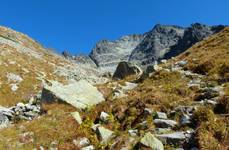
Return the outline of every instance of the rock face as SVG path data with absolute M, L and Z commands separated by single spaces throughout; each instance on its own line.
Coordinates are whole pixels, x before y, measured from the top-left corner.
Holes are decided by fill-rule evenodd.
M 114 73 L 113 78 L 118 79 L 123 79 L 128 76 L 132 75 L 136 75 L 140 76 L 142 74 L 142 70 L 137 66 L 127 62 L 120 62 L 117 67 Z
M 92 50 L 90 54 L 90 56 L 92 59 L 97 65 L 99 67 L 107 71 L 115 72 L 114 71 L 120 61 L 126 61 L 128 60 L 131 53 L 142 40 L 144 36 L 142 35 L 130 35 L 128 36 L 124 36 L 117 40 L 113 41 L 103 40 L 96 44 L 96 45 Z
M 84 80 L 81 80 L 77 82 L 73 82 L 67 85 L 64 85 L 60 83 L 55 81 L 51 82 L 51 86 L 47 85 L 43 88 L 42 95 L 42 101 L 50 103 L 51 102 L 56 102 L 61 101 L 59 102 L 64 102 L 68 103 L 77 108 L 82 109 L 88 107 L 89 107 L 98 103 L 104 101 L 103 95 L 93 86 L 88 82 Z
M 173 26 L 157 25 L 149 32 L 145 34 L 145 38 L 142 41 L 133 51 L 129 59 L 129 61 L 134 62 L 143 66 L 146 65 L 151 64 L 158 60 L 165 58 L 167 59 L 177 55 L 183 52 L 189 48 L 196 43 L 211 35 L 220 31 L 225 27 L 223 26 L 210 26 L 204 25 L 197 23 L 191 25 L 191 26 L 187 28 L 183 28 L 178 26 Z
M 209 26 L 197 23 L 196 23 L 186 28 L 178 26 L 168 25 L 163 25 L 157 24 L 152 30 L 141 35 L 135 35 L 125 36 L 115 41 L 101 40 L 103 41 L 98 42 L 91 52 L 89 56 L 100 69 L 107 71 L 114 72 L 116 67 L 120 61 L 128 61 L 136 64 L 146 69 L 147 65 L 153 64 L 157 61 L 163 59 L 167 59 L 177 55 L 183 52 L 189 48 L 196 43 L 211 35 L 220 31 L 225 27 L 220 25 L 218 26 Z
M 160 58 L 163 58 L 164 54 L 168 52 L 170 47 L 176 45 L 181 38 L 183 37 L 185 29 L 181 27 L 177 26 L 172 26 L 156 25 L 152 30 L 147 33 L 146 33 L 145 37 L 141 43 L 134 49 L 129 59 L 132 62 L 134 62 L 140 65 L 152 64 Z

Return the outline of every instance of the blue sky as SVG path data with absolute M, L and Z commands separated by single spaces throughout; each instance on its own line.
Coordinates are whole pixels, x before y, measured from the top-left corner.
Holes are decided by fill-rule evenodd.
M 9 27 L 26 34 L 38 41 L 48 48 L 53 48 L 60 52 L 64 50 L 68 50 L 73 54 L 88 54 L 98 40 L 107 39 L 113 40 L 118 38 L 123 35 L 135 33 L 143 33 L 152 29 L 154 25 L 158 23 L 163 24 L 170 24 L 186 26 L 190 25 L 191 23 L 198 22 L 211 25 L 218 24 L 229 24 L 229 0 L 1 0 L 0 19 L 0 25 Z

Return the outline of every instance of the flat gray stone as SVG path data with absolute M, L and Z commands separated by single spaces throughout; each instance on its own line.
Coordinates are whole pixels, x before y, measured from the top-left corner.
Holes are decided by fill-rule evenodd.
M 181 144 L 185 141 L 187 137 L 186 138 L 185 132 L 173 132 L 175 133 L 166 134 L 156 135 L 163 143 L 164 144 L 173 144 L 171 145 Z
M 68 103 L 73 106 L 77 108 L 82 109 L 92 106 L 101 102 L 105 100 L 102 94 L 98 91 L 96 87 L 95 87 L 85 80 L 80 80 L 80 81 L 69 83 L 68 85 L 64 85 L 58 82 L 54 81 L 51 82 L 51 85 L 45 85 L 42 92 L 42 101 L 45 102 L 49 103 L 56 102 L 61 101 L 59 102 L 64 102 Z
M 177 124 L 177 122 L 173 120 L 159 119 L 154 119 L 153 121 L 156 126 L 162 128 L 166 128 L 175 127 Z

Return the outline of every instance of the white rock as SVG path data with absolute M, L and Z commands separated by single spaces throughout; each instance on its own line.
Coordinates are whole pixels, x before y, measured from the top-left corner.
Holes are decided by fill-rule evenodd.
M 164 148 L 162 142 L 159 140 L 153 135 L 149 132 L 147 133 L 146 133 L 142 139 L 141 138 L 140 143 L 144 145 L 145 146 L 149 147 L 153 150 L 164 150 Z
M 105 143 L 109 141 L 112 137 L 114 133 L 114 132 L 110 130 L 103 127 L 98 127 L 97 130 L 97 132 L 99 136 L 101 139 L 101 141 Z
M 99 126 L 102 126 L 99 124 L 95 124 L 93 125 L 92 125 L 91 129 L 95 132 Z
M 42 101 L 44 102 L 48 102 L 63 101 L 68 103 L 77 108 L 82 109 L 92 106 L 101 102 L 105 100 L 103 96 L 97 89 L 97 88 L 92 85 L 88 82 L 84 80 L 81 80 L 77 82 L 73 81 L 74 82 L 67 84 L 69 85 L 64 85 L 58 82 L 54 81 L 51 82 L 52 85 L 51 86 L 47 85 L 43 88 L 42 95 Z
M 77 110 L 76 112 L 72 112 L 71 114 L 76 121 L 80 124 L 82 124 L 82 120 L 79 112 Z
M 161 63 L 165 63 L 163 64 L 167 63 L 167 60 L 163 59 L 162 58 Z
M 136 129 L 134 130 L 130 129 L 132 130 L 128 130 L 129 135 L 133 137 L 136 136 L 137 136 L 138 132 L 138 130 Z
M 152 115 L 154 111 L 154 110 L 149 108 L 145 108 L 144 110 L 144 114 L 145 116 Z
M 89 146 L 84 147 L 80 150 L 94 150 L 95 149 L 93 145 L 89 145 Z
M 167 117 L 166 113 L 160 112 L 156 112 L 156 118 L 159 119 L 167 119 Z
M 101 112 L 100 116 L 100 120 L 104 122 L 107 122 L 109 119 L 109 114 L 108 114 L 105 112 Z
M 158 127 L 165 128 L 175 127 L 177 124 L 177 122 L 173 120 L 161 119 L 155 119 L 153 120 L 154 124 Z
M 7 73 L 7 77 L 8 81 L 19 82 L 23 81 L 23 79 L 18 75 L 11 73 Z
M 11 89 L 13 92 L 17 91 L 18 87 L 17 84 L 11 84 Z
M 84 137 L 82 138 L 80 138 L 76 140 L 76 139 L 73 140 L 73 144 L 77 146 L 78 147 L 82 148 L 83 147 L 89 146 L 90 144 L 90 142 L 88 138 Z
M 18 102 L 16 106 L 19 107 L 24 108 L 25 106 L 25 104 L 21 102 L 19 102 L 19 104 Z

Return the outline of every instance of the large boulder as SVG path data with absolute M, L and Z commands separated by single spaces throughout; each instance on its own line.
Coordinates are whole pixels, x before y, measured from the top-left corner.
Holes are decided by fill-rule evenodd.
M 120 62 L 117 67 L 113 75 L 113 78 L 118 79 L 122 79 L 126 78 L 126 77 L 131 75 L 135 75 L 140 77 L 143 72 L 142 71 L 137 65 L 133 65 L 130 63 L 123 61 L 124 62 Z
M 88 82 L 84 80 L 79 80 L 81 81 L 75 81 L 66 85 L 64 85 L 58 82 L 54 81 L 50 82 L 50 84 L 45 85 L 42 91 L 42 102 L 48 103 L 57 102 L 65 102 L 72 105 L 73 106 L 80 109 L 84 109 L 84 108 L 92 106 L 101 102 L 104 101 L 104 97 L 103 96 L 97 89 L 97 88 L 92 85 Z
M 141 140 L 140 141 L 139 147 L 140 145 L 140 147 L 144 147 L 151 148 L 153 150 L 164 150 L 164 148 L 162 142 L 155 137 L 154 135 L 149 132 L 148 133 L 147 132 Z

